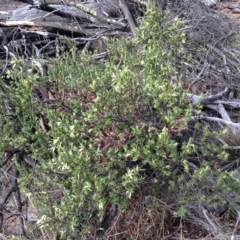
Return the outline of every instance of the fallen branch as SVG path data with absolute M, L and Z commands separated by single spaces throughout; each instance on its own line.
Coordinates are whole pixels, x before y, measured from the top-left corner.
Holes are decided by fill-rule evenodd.
M 94 11 L 94 10 L 87 7 L 82 4 L 69 3 L 71 4 L 69 5 L 75 6 L 75 7 L 80 9 L 85 12 L 95 17 L 104 22 L 109 23 L 120 26 L 122 26 L 122 27 L 126 25 L 125 23 L 120 22 L 113 19 L 108 18 L 104 16 L 96 11 Z
M 55 22 L 37 22 L 37 23 L 29 21 L 8 21 L 6 22 L 0 22 L 0 26 L 15 27 L 23 26 L 28 27 L 49 27 L 61 30 L 69 31 L 70 32 L 79 33 L 87 35 L 93 35 L 94 32 L 89 30 L 87 30 L 78 25 L 79 26 L 72 26 L 68 24 L 59 23 Z
M 128 4 L 126 0 L 122 0 L 118 1 L 120 2 L 120 7 L 125 15 L 126 18 L 129 24 L 131 30 L 134 36 L 136 35 L 136 33 L 135 29 L 137 28 L 137 24 L 135 19 L 132 14 L 129 8 Z
M 205 104 L 210 103 L 221 98 L 225 96 L 229 93 L 230 90 L 227 86 L 223 91 L 215 95 L 211 95 L 207 96 L 204 97 L 192 94 L 188 94 L 187 99 L 188 102 L 190 102 L 195 105 L 195 104 L 199 103 L 201 104 Z

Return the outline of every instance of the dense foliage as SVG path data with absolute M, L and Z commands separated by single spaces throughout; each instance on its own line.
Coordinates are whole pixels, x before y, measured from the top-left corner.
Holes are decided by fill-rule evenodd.
M 101 222 L 108 206 L 114 203 L 123 211 L 127 208 L 129 201 L 143 184 L 150 183 L 151 194 L 154 194 L 160 184 L 163 190 L 176 194 L 180 204 L 174 208 L 177 216 L 185 214 L 185 204 L 195 200 L 205 201 L 204 184 L 209 184 L 210 176 L 220 178 L 214 184 L 219 185 L 226 184 L 226 192 L 228 187 L 226 181 L 234 182 L 235 176 L 230 174 L 230 180 L 226 180 L 227 175 L 218 170 L 212 173 L 213 162 L 204 160 L 204 157 L 226 159 L 228 155 L 214 144 L 206 146 L 209 135 L 208 127 L 205 131 L 196 130 L 202 137 L 202 144 L 196 144 L 189 133 L 188 119 L 192 114 L 192 107 L 185 101 L 186 96 L 180 71 L 181 59 L 185 59 L 183 48 L 185 37 L 181 30 L 182 24 L 179 19 L 171 19 L 153 7 L 149 7 L 144 20 L 135 38 L 129 40 L 123 39 L 111 39 L 108 46 L 108 60 L 100 64 L 95 61 L 90 54 L 80 54 L 74 46 L 69 53 L 64 55 L 48 67 L 48 74 L 28 73 L 28 66 L 16 60 L 12 70 L 8 74 L 8 82 L 2 80 L 1 89 L 1 114 L 0 119 L 2 131 L 0 146 L 0 152 L 4 153 L 17 149 L 29 155 L 37 164 L 34 169 L 25 166 L 16 161 L 21 174 L 20 183 L 25 192 L 31 191 L 39 203 L 38 207 L 41 215 L 40 224 L 44 224 L 53 231 L 59 232 L 66 238 L 86 237 L 97 223 L 92 221 L 94 216 Z M 201 152 L 201 159 L 195 173 L 188 162 L 189 157 L 195 157 Z M 203 187 L 203 194 L 189 195 L 190 189 L 198 184 Z M 52 194 L 55 190 L 63 193 L 59 196 Z

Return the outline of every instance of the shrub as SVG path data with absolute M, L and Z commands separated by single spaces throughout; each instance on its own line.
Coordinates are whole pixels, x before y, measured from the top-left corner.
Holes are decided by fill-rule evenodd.
M 189 172 L 188 157 L 194 155 L 199 149 L 190 136 L 182 140 L 182 136 L 187 127 L 187 121 L 193 109 L 185 102 L 186 96 L 179 71 L 181 64 L 180 59 L 184 59 L 183 46 L 185 40 L 183 32 L 179 30 L 183 23 L 178 19 L 170 19 L 153 7 L 148 6 L 146 16 L 135 38 L 129 40 L 123 39 L 112 39 L 109 43 L 108 60 L 103 64 L 98 64 L 88 53 L 80 54 L 76 48 L 72 47 L 71 52 L 64 55 L 48 68 L 48 75 L 33 74 L 27 75 L 25 65 L 17 64 L 20 69 L 9 72 L 9 82 L 2 84 L 2 132 L 0 149 L 2 153 L 8 149 L 21 149 L 39 164 L 32 170 L 18 165 L 21 175 L 20 181 L 27 191 L 32 191 L 39 203 L 38 207 L 42 217 L 39 222 L 45 224 L 50 230 L 59 231 L 64 238 L 86 237 L 91 231 L 92 225 L 96 224 L 92 219 L 98 215 L 100 220 L 106 212 L 107 207 L 113 203 L 125 209 L 138 188 L 149 178 L 154 186 L 166 182 L 173 192 L 182 188 L 182 196 L 186 198 L 185 179 L 184 174 Z M 62 190 L 62 196 L 50 195 L 51 190 Z M 196 183 L 195 179 L 186 186 L 190 188 Z M 177 214 L 185 214 L 182 206 Z M 199 170 L 199 181 L 203 173 Z M 31 180 L 35 183 L 30 186 Z M 192 201 L 193 197 L 187 200 Z

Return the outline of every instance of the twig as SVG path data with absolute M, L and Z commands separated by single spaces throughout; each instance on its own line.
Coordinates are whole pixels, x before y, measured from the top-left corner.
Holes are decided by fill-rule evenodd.
M 223 147 L 227 147 L 225 148 L 232 150 L 236 150 L 240 149 L 240 146 L 229 146 L 224 140 L 219 137 L 217 137 L 215 138 L 225 146 Z
M 218 228 L 217 227 L 213 222 L 208 216 L 207 214 L 207 210 L 202 206 L 201 207 L 202 211 L 209 224 L 211 225 L 215 233 L 218 233 Z
M 237 211 L 238 216 L 237 221 L 235 225 L 234 229 L 232 233 L 231 240 L 234 240 L 235 234 L 235 233 L 237 230 L 240 220 L 240 211 Z

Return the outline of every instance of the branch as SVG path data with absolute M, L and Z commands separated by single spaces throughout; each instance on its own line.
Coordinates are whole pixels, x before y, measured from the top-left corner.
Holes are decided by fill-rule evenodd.
M 207 213 L 206 209 L 202 206 L 201 207 L 202 211 L 209 224 L 211 225 L 215 233 L 218 233 L 219 232 L 217 227 L 214 223 L 209 217 L 207 214 Z
M 71 32 L 80 33 L 87 35 L 92 35 L 92 32 L 88 31 L 90 30 L 83 29 L 80 25 L 76 26 L 72 26 L 68 24 L 59 23 L 53 22 L 37 22 L 37 23 L 30 21 L 9 21 L 5 22 L 0 22 L 0 26 L 15 27 L 20 26 L 39 27 L 48 27 L 57 29 L 64 30 Z
M 216 139 L 224 145 L 224 147 L 228 148 L 226 149 L 235 150 L 239 150 L 240 148 L 240 146 L 230 146 L 221 138 L 216 136 Z
M 124 14 L 129 24 L 131 30 L 134 36 L 136 35 L 136 33 L 135 29 L 137 28 L 137 24 L 135 19 L 132 14 L 129 8 L 129 6 L 126 0 L 121 0 L 119 1 L 120 3 L 120 7 Z
M 79 9 L 80 9 L 85 12 L 97 18 L 102 21 L 113 24 L 124 27 L 126 24 L 106 17 L 96 11 L 93 10 L 83 5 L 78 3 L 79 4 L 70 3 L 70 5 L 74 6 Z
M 235 238 L 235 232 L 237 231 L 240 220 L 240 211 L 237 211 L 237 215 L 238 215 L 237 221 L 235 225 L 234 229 L 232 233 L 231 240 L 234 240 Z
M 227 86 L 223 91 L 215 95 L 211 95 L 204 97 L 203 97 L 196 95 L 192 94 L 188 94 L 187 99 L 187 101 L 192 103 L 195 104 L 199 103 L 202 104 L 206 104 L 214 101 L 225 96 L 229 93 L 230 90 Z

